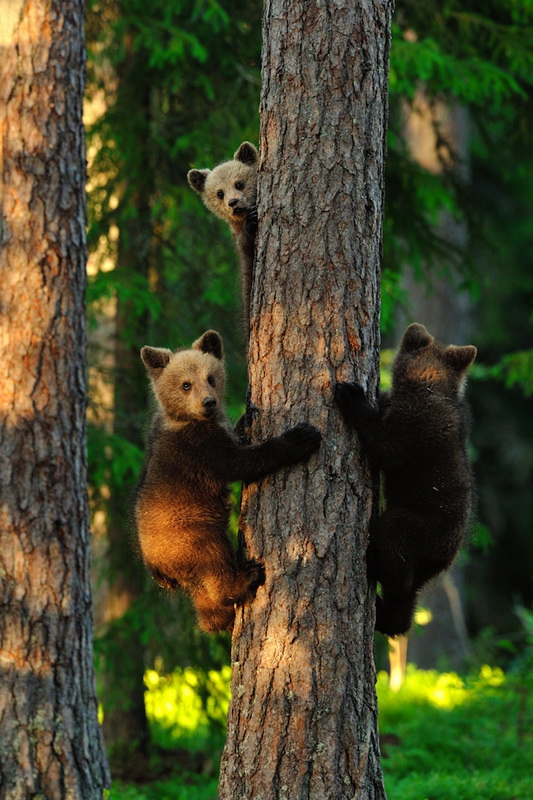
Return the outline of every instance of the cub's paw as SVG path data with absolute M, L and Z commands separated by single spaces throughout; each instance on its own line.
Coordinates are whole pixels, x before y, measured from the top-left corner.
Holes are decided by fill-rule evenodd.
M 318 450 L 322 437 L 320 431 L 312 425 L 308 423 L 300 423 L 283 434 L 281 439 L 295 451 L 295 455 L 302 458 L 307 457 Z
M 391 638 L 400 635 L 406 635 L 411 627 L 413 619 L 416 597 L 412 597 L 402 600 L 395 599 L 395 602 L 384 602 L 382 598 L 376 595 L 376 615 L 375 628 L 378 632 Z
M 248 235 L 252 236 L 256 233 L 258 225 L 258 213 L 257 206 L 253 205 L 248 211 L 246 216 L 245 225 L 245 229 Z
M 242 571 L 246 578 L 249 592 L 251 596 L 255 595 L 257 588 L 265 583 L 265 570 L 263 564 L 253 559 L 247 559 L 242 566 Z
M 253 559 L 247 559 L 242 561 L 235 575 L 232 587 L 225 600 L 225 604 L 235 604 L 242 605 L 252 600 L 255 596 L 258 587 L 264 584 L 265 580 L 265 573 L 264 566 L 259 562 Z
M 250 443 L 250 431 L 254 420 L 259 414 L 259 409 L 254 404 L 250 403 L 247 405 L 245 413 L 239 419 L 234 428 L 234 432 L 242 445 L 246 445 Z
M 365 400 L 365 392 L 362 386 L 356 383 L 341 382 L 336 385 L 334 396 L 335 401 L 343 413 L 347 411 L 349 412 L 353 405 Z

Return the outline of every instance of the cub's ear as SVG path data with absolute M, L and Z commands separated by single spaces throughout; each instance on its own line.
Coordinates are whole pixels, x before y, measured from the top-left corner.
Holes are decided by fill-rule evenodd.
M 166 367 L 169 362 L 172 355 L 172 351 L 164 348 L 157 348 L 148 346 L 144 346 L 140 352 L 141 358 L 147 370 L 151 377 L 156 377 L 164 367 Z
M 251 143 L 245 140 L 234 154 L 234 159 L 250 166 L 257 163 L 259 156 L 257 148 Z
M 433 338 L 422 324 L 414 323 L 407 327 L 403 336 L 400 347 L 404 351 L 413 352 L 430 344 L 433 340 Z
M 211 354 L 221 361 L 223 357 L 223 343 L 220 334 L 213 330 L 208 330 L 197 340 L 193 343 L 192 348 L 199 350 L 202 352 Z
M 197 193 L 202 194 L 205 188 L 205 182 L 207 177 L 210 172 L 210 169 L 197 170 L 199 169 L 191 169 L 187 174 L 187 179 L 191 188 L 197 192 Z
M 477 354 L 477 350 L 475 346 L 457 346 L 449 345 L 445 351 L 445 357 L 447 364 L 460 373 L 464 372 L 471 366 L 475 359 Z

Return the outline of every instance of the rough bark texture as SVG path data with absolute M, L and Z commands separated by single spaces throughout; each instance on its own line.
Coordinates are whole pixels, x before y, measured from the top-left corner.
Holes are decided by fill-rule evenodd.
M 272 800 L 276 798 L 331 800 L 385 797 L 379 760 L 373 651 L 374 587 L 367 584 L 365 553 L 373 504 L 372 480 L 355 438 L 345 430 L 332 398 L 336 381 L 358 378 L 374 396 L 377 387 L 379 339 L 379 281 L 391 2 L 332 0 L 323 3 L 271 0 L 264 9 L 262 124 L 258 238 L 252 302 L 249 365 L 251 400 L 259 410 L 252 433 L 254 439 L 280 432 L 289 425 L 307 419 L 323 431 L 323 446 L 307 465 L 290 469 L 249 488 L 244 495 L 245 536 L 250 555 L 265 561 L 266 581 L 251 607 L 238 614 L 234 638 L 232 697 L 220 785 L 221 800 Z
M 81 0 L 14 2 L 0 1 L 1 34 L 0 71 L 0 187 L 1 236 L 0 265 L 1 297 L 0 353 L 3 374 L 0 385 L 0 595 L 2 607 L 0 618 L 0 799 L 5 800 L 32 798 L 87 800 L 101 797 L 108 778 L 103 742 L 98 722 L 93 670 L 88 517 L 86 491 L 85 418 L 86 403 L 84 291 L 86 258 L 84 202 L 85 167 L 82 116 L 84 77 L 83 6 Z

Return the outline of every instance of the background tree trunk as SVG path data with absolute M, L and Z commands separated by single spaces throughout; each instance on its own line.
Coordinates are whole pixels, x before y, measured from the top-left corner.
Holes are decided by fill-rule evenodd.
M 265 4 L 263 34 L 263 79 L 259 215 L 260 225 L 252 302 L 249 372 L 252 401 L 259 409 L 252 436 L 261 440 L 307 418 L 324 432 L 323 446 L 308 464 L 285 471 L 244 492 L 245 535 L 250 555 L 265 561 L 266 581 L 251 608 L 238 615 L 234 636 L 232 696 L 220 785 L 221 800 L 384 798 L 379 756 L 373 651 L 374 587 L 367 584 L 365 553 L 373 501 L 371 477 L 355 440 L 344 428 L 333 402 L 335 382 L 357 377 L 374 397 L 378 380 L 379 332 L 379 285 L 391 3 L 342 0 L 320 4 L 273 0 Z
M 85 417 L 86 406 L 84 289 L 86 257 L 84 199 L 85 169 L 82 112 L 84 77 L 83 3 L 76 0 L 26 3 L 0 1 L 1 38 L 0 79 L 1 252 L 0 259 L 2 318 L 0 353 L 2 367 L 0 445 L 0 578 L 2 610 L 0 617 L 0 725 L 2 733 L 2 755 L 0 761 L 0 799 L 11 800 L 40 797 L 78 800 L 100 798 L 109 778 L 98 720 L 93 671 L 88 516 L 86 490 Z

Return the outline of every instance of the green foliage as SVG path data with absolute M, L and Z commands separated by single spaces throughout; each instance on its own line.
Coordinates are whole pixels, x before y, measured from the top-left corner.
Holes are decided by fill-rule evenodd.
M 413 0 L 402 0 L 396 4 L 391 52 L 389 149 L 386 176 L 386 214 L 384 231 L 383 330 L 389 330 L 396 296 L 389 279 L 408 265 L 422 282 L 435 273 L 445 274 L 450 268 L 459 269 L 464 279 L 462 290 L 475 294 L 482 278 L 473 258 L 473 245 L 492 251 L 485 219 L 479 212 L 477 185 L 468 186 L 453 162 L 442 159 L 439 173 L 433 174 L 414 163 L 405 146 L 405 113 L 410 104 L 417 104 L 417 92 L 422 89 L 430 104 L 436 102 L 467 107 L 472 124 L 472 148 L 485 151 L 486 162 L 499 171 L 509 168 L 516 172 L 516 161 L 508 162 L 511 142 L 527 130 L 528 95 L 533 84 L 533 9 L 529 0 L 481 3 L 476 0 L 430 0 L 425 4 Z M 439 234 L 436 222 L 444 209 L 469 222 L 469 242 L 467 247 L 458 247 Z M 435 123 L 435 134 L 441 148 L 454 155 L 454 144 L 445 140 L 441 127 Z M 498 151 L 498 160 L 494 162 L 493 153 Z
M 488 378 L 492 377 L 502 381 L 506 388 L 519 387 L 527 398 L 533 394 L 533 350 L 523 350 L 512 353 L 509 353 L 493 366 L 489 367 L 482 365 L 478 365 L 476 372 L 478 376 Z
M 138 479 L 143 459 L 143 451 L 125 438 L 117 434 L 107 432 L 104 428 L 89 424 L 87 431 L 89 467 L 89 478 L 93 491 L 93 499 L 102 499 L 101 490 L 111 484 L 119 491 L 131 486 Z
M 392 51 L 390 81 L 390 90 L 392 94 L 400 94 L 407 98 L 412 99 L 421 82 L 425 83 L 431 94 L 436 94 L 442 87 L 446 87 L 447 93 L 462 102 L 480 105 L 490 101 L 493 111 L 498 111 L 505 100 L 515 93 L 525 98 L 525 94 L 516 79 L 506 70 L 478 55 L 457 55 L 445 48 L 444 43 L 429 36 L 422 39 L 406 40 L 399 25 L 393 25 L 393 35 L 396 45 Z M 529 57 L 525 65 L 531 75 L 533 60 Z M 483 20 L 479 17 L 481 30 Z
M 176 670 L 168 675 L 161 675 L 154 670 L 148 670 L 145 676 L 147 714 L 152 726 L 154 741 L 160 746 L 170 748 L 178 744 L 191 750 L 212 748 L 215 740 L 220 748 L 223 744 L 227 713 L 230 699 L 230 690 L 231 668 L 226 665 L 220 671 L 212 670 L 207 671 L 191 667 Z
M 89 313 L 89 322 L 92 329 L 96 329 L 99 323 L 99 318 L 107 302 L 112 299 L 128 305 L 130 312 L 135 318 L 145 316 L 154 321 L 159 319 L 162 309 L 161 299 L 151 290 L 147 276 L 139 275 L 132 271 L 122 272 L 115 270 L 109 271 L 100 271 L 89 277 L 87 285 L 87 302 Z M 125 344 L 129 346 L 134 344 L 130 336 L 125 338 Z
M 501 110 L 500 101 L 516 93 L 521 93 L 521 82 L 530 82 L 533 69 L 533 54 L 531 50 L 533 11 L 530 0 L 493 0 L 483 3 L 476 0 L 431 0 L 421 5 L 414 0 L 404 0 L 397 4 L 393 31 L 395 48 L 391 55 L 391 62 L 396 74 L 392 82 L 392 92 L 399 90 L 409 97 L 409 83 L 415 84 L 421 80 L 427 84 L 431 94 L 435 96 L 444 87 L 457 98 L 470 103 L 489 103 L 495 114 Z
M 217 795 L 218 779 L 214 778 L 202 778 L 196 775 L 186 774 L 166 781 L 158 781 L 151 783 L 145 787 L 130 786 L 119 783 L 114 784 L 111 793 L 111 800 L 216 800 Z
M 457 800 L 472 800 L 480 797 L 498 800 L 503 797 L 512 797 L 523 800 L 530 797 L 530 777 L 533 766 L 532 730 L 533 710 L 530 695 L 524 711 L 520 690 L 512 677 L 505 677 L 502 671 L 485 666 L 474 676 L 464 680 L 454 673 L 423 672 L 408 667 L 405 684 L 397 694 L 388 689 L 388 677 L 383 673 L 379 674 L 377 687 L 380 713 L 380 728 L 385 754 L 383 765 L 387 792 L 397 800 Z

